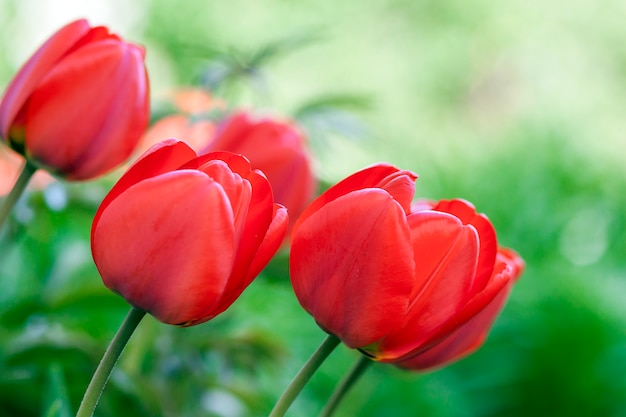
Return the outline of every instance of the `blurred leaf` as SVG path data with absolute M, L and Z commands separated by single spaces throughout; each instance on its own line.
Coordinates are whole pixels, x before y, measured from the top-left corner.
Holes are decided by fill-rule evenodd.
M 50 365 L 48 372 L 48 381 L 45 392 L 44 399 L 44 410 L 43 417 L 71 417 L 73 414 L 69 399 L 65 380 L 61 366 L 57 362 Z
M 294 113 L 295 118 L 305 117 L 309 114 L 318 112 L 321 110 L 332 109 L 353 110 L 368 110 L 372 108 L 372 98 L 364 95 L 348 94 L 333 94 L 331 95 L 325 95 L 310 100 L 299 107 Z
M 270 95 L 270 88 L 265 73 L 266 67 L 275 61 L 319 39 L 312 30 L 298 35 L 293 35 L 274 41 L 269 42 L 259 47 L 249 51 L 233 48 L 212 54 L 200 76 L 200 84 L 209 90 L 229 98 L 237 94 L 236 89 L 248 86 L 258 93 L 264 96 Z
M 345 94 L 341 95 L 337 94 L 318 97 L 300 106 L 294 113 L 294 118 L 306 132 L 310 142 L 318 155 L 322 155 L 328 150 L 333 149 L 329 145 L 332 139 L 338 135 L 343 138 L 354 140 L 368 139 L 372 137 L 369 127 L 360 119 L 356 113 L 371 109 L 371 99 L 367 96 Z

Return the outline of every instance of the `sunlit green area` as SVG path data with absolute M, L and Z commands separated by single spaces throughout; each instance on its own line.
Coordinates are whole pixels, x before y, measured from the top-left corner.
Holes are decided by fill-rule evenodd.
M 258 108 L 296 119 L 308 132 L 319 177 L 326 186 L 371 163 L 385 161 L 420 173 L 416 195 L 420 198 L 466 198 L 491 218 L 503 246 L 515 248 L 526 260 L 527 268 L 482 350 L 452 366 L 426 374 L 409 373 L 381 363 L 370 368 L 337 411 L 336 416 L 626 416 L 626 105 L 626 3 L 615 0 L 550 2 L 536 0 L 488 1 L 372 0 L 321 1 L 249 0 L 214 1 L 114 0 L 95 2 L 0 0 L 0 88 L 4 88 L 24 60 L 58 27 L 81 16 L 146 46 L 155 115 L 162 110 L 165 94 L 179 86 L 202 86 L 234 107 Z M 92 218 L 100 202 L 117 177 L 119 172 L 97 181 L 78 184 L 56 183 L 24 195 L 0 237 L 0 416 L 71 416 L 77 407 L 93 371 L 128 309 L 126 301 L 104 288 L 91 258 L 89 236 Z M 295 373 L 325 336 L 295 299 L 288 280 L 287 253 L 281 253 L 223 316 L 193 328 L 176 328 L 147 317 L 132 338 L 102 398 L 97 416 L 196 416 L 237 417 L 266 415 Z M 311 381 L 287 415 L 315 416 L 358 354 L 340 345 Z

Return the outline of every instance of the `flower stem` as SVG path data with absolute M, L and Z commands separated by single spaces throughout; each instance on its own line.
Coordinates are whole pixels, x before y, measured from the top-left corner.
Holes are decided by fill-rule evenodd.
M 339 384 L 322 410 L 319 417 L 330 417 L 349 390 L 360 377 L 373 361 L 362 354 L 359 359 L 354 364 L 343 379 Z
M 25 189 L 32 175 L 37 171 L 38 167 L 27 159 L 24 164 L 17 180 L 10 192 L 0 207 L 0 230 L 4 223 Z
M 305 385 L 315 372 L 328 356 L 336 347 L 340 341 L 335 335 L 328 335 L 322 343 L 295 376 L 281 396 L 268 417 L 280 417 L 284 416 L 287 410 Z
M 130 337 L 146 313 L 142 310 L 132 307 L 109 345 L 90 382 L 85 393 L 77 413 L 75 417 L 92 417 L 103 390 L 115 365 Z

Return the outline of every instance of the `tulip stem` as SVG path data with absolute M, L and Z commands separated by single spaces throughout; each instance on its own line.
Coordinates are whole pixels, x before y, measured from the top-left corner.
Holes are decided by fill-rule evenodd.
M 24 191 L 32 176 L 37 171 L 38 167 L 30 161 L 26 160 L 15 184 L 0 207 L 0 230 L 15 205 Z
M 328 335 L 322 343 L 308 360 L 302 367 L 290 383 L 277 402 L 268 417 L 283 417 L 292 403 L 308 381 L 332 351 L 336 348 L 340 341 L 335 335 Z
M 94 412 L 101 395 L 113 369 L 129 339 L 140 322 L 146 313 L 145 311 L 132 307 L 105 352 L 88 386 L 76 415 L 76 417 L 91 417 Z
M 330 417 L 349 390 L 360 377 L 373 361 L 364 355 L 361 355 L 336 388 L 328 401 L 319 415 L 319 417 Z

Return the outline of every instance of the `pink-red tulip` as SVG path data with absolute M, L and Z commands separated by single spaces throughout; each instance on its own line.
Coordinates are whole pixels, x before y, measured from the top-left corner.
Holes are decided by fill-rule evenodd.
M 204 150 L 215 135 L 217 123 L 213 118 L 213 113 L 224 112 L 226 105 L 221 100 L 217 99 L 204 90 L 191 87 L 186 87 L 168 93 L 166 98 L 174 108 L 174 112 L 159 119 L 148 128 L 139 143 L 137 150 L 142 153 L 153 145 L 166 138 L 172 137 L 183 138 L 195 151 Z
M 373 359 L 411 369 L 428 369 L 444 365 L 471 353 L 481 345 L 492 323 L 502 308 L 512 285 L 523 270 L 523 261 L 516 253 L 508 249 L 498 248 L 495 231 L 486 216 L 477 213 L 471 204 L 462 200 L 412 204 L 416 174 L 389 165 L 379 164 L 358 172 L 330 188 L 311 204 L 296 222 L 292 233 L 290 262 L 291 278 L 295 292 L 301 304 L 324 330 L 339 337 L 347 346 L 359 349 Z
M 70 180 L 90 179 L 110 171 L 129 157 L 147 125 L 149 114 L 149 90 L 143 48 L 123 41 L 104 27 L 91 27 L 86 20 L 78 20 L 63 27 L 43 44 L 19 71 L 6 90 L 0 106 L 0 135 L 9 145 L 38 166 Z
M 302 132 L 291 122 L 268 117 L 258 117 L 248 112 L 239 111 L 222 122 L 215 137 L 204 151 L 216 151 L 223 150 L 242 154 L 250 160 L 253 167 L 264 172 L 271 184 L 277 202 L 284 205 L 289 211 L 292 222 L 296 219 L 312 199 L 317 187 L 317 180 L 313 173 L 305 138 Z
M 172 139 L 154 145 L 122 176 L 103 201 L 95 216 L 91 232 L 93 258 L 106 286 L 126 299 L 131 305 L 148 312 L 164 323 L 189 326 L 205 322 L 228 308 L 271 259 L 283 239 L 288 221 L 286 209 L 274 202 L 270 185 L 262 173 L 252 170 L 248 161 L 242 156 L 226 152 L 211 153 L 199 157 L 186 143 Z

